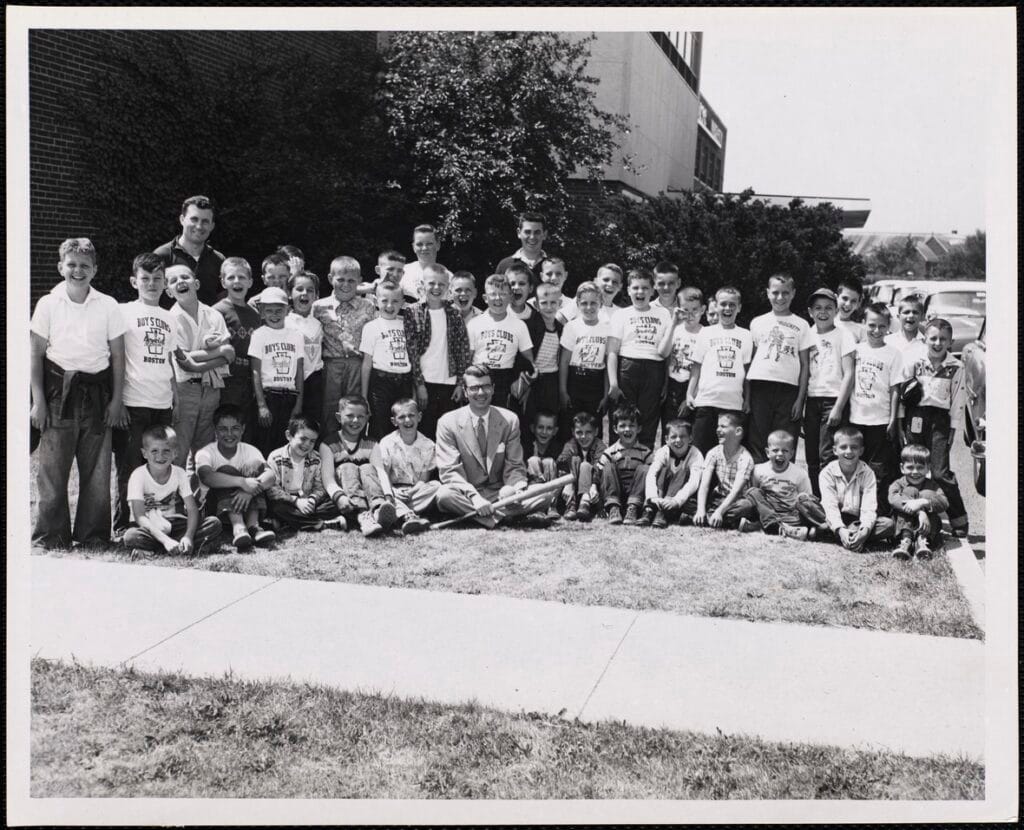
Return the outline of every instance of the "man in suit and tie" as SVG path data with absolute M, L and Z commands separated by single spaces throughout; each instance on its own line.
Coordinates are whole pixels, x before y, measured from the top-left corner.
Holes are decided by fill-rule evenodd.
M 548 527 L 551 521 L 545 514 L 556 495 L 552 491 L 528 498 L 521 502 L 496 510 L 492 506 L 493 501 L 510 496 L 527 488 L 527 475 L 520 438 L 518 418 L 512 411 L 491 405 L 493 386 L 489 370 L 484 366 L 470 365 L 463 375 L 469 405 L 444 414 L 438 421 L 436 437 L 436 458 L 442 489 L 439 493 L 438 506 L 442 511 L 459 516 L 478 510 L 475 520 L 489 529 L 504 520 L 516 519 L 524 527 Z

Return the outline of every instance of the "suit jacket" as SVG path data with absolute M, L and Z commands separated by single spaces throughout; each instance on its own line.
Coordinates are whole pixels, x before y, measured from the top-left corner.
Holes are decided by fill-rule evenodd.
M 471 494 L 475 491 L 490 501 L 504 485 L 513 486 L 527 480 L 517 416 L 507 409 L 491 406 L 487 418 L 487 465 L 480 451 L 474 427 L 475 419 L 468 405 L 442 415 L 438 422 L 436 433 L 436 459 L 441 483 Z

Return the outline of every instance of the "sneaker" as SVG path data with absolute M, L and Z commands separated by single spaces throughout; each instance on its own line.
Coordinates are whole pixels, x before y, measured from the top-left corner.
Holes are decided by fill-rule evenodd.
M 384 532 L 384 528 L 374 519 L 369 511 L 364 511 L 358 514 L 357 520 L 361 533 L 367 538 L 372 538 L 380 535 Z
M 401 532 L 405 535 L 414 535 L 430 530 L 430 522 L 418 516 L 412 516 L 405 520 L 401 527 Z
M 958 538 L 966 539 L 969 535 L 969 531 L 968 527 L 964 526 L 962 527 L 958 527 L 952 528 L 952 535 Z
M 743 533 L 755 532 L 762 529 L 760 523 L 743 517 L 739 519 L 738 530 Z
M 653 519 L 652 526 L 661 530 L 667 528 L 669 523 L 664 511 L 658 509 Z
M 622 524 L 624 522 L 619 505 L 612 505 L 607 508 L 607 517 L 609 524 L 616 525 Z
M 248 532 L 244 532 L 233 538 L 233 544 L 238 551 L 246 551 L 253 547 L 253 539 Z
M 902 561 L 906 561 L 910 559 L 912 555 L 911 550 L 911 540 L 909 537 L 905 537 L 900 540 L 899 545 L 894 549 L 893 554 L 894 558 Z
M 302 529 L 311 532 L 319 532 L 323 530 L 325 526 L 325 522 L 322 520 L 317 520 L 310 525 Z
M 398 519 L 396 509 L 392 503 L 385 501 L 374 510 L 373 520 L 385 530 L 389 530 L 396 525 Z
M 693 526 L 693 516 L 686 513 L 682 513 L 679 518 L 677 522 L 679 526 Z
M 538 513 L 532 513 L 522 517 L 519 523 L 521 527 L 532 529 L 542 529 L 550 527 L 552 521 L 548 516 Z
M 639 524 L 640 519 L 638 506 L 634 504 L 628 504 L 625 515 L 622 521 L 623 526 L 635 526 Z
M 132 548 L 129 554 L 130 561 L 147 561 L 154 558 L 153 552 L 145 549 L 137 548 Z
M 783 537 L 792 539 L 803 542 L 807 540 L 808 536 L 808 528 L 789 525 L 783 523 L 779 525 L 779 535 Z
M 581 499 L 576 514 L 577 520 L 581 522 L 589 522 L 593 518 L 591 502 L 587 498 Z
M 325 520 L 324 520 L 323 525 L 325 529 L 332 529 L 344 532 L 349 527 L 344 516 L 339 516 Z
M 352 511 L 352 507 L 351 502 L 347 496 L 342 495 L 334 501 L 334 503 L 340 513 L 345 514 Z
M 652 507 L 645 507 L 637 521 L 637 526 L 651 526 L 656 513 L 655 509 Z
M 810 527 L 808 530 L 807 541 L 815 541 L 818 536 L 818 529 L 814 527 Z
M 555 501 L 552 502 L 548 509 L 547 514 L 548 518 L 553 522 L 559 521 L 562 517 L 557 508 Z
M 254 527 L 249 529 L 249 534 L 252 538 L 254 545 L 261 547 L 266 547 L 276 542 L 277 537 L 273 531 Z
M 923 538 L 918 540 L 915 551 L 915 555 L 917 559 L 928 561 L 933 558 L 933 553 L 928 544 L 927 540 Z

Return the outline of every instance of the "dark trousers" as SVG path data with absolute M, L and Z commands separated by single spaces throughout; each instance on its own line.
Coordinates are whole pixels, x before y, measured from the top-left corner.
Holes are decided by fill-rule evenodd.
M 148 530 L 136 526 L 132 526 L 126 529 L 123 540 L 125 548 L 164 552 L 163 544 Z M 214 517 L 200 517 L 193 541 L 193 551 L 197 551 L 205 543 L 216 539 L 222 534 L 222 525 L 220 520 Z M 174 516 L 169 518 L 171 528 L 167 535 L 179 542 L 187 530 L 187 518 L 182 516 Z
M 282 501 L 268 500 L 268 514 L 279 521 L 287 527 L 298 529 L 308 529 L 315 526 L 320 521 L 330 519 L 338 516 L 338 510 L 331 500 L 325 496 L 316 506 L 310 515 L 302 514 L 295 505 L 288 501 Z
M 634 471 L 632 480 L 628 482 L 623 482 L 620 477 L 620 472 L 614 464 L 608 463 L 601 469 L 601 495 L 603 502 L 606 506 L 616 505 L 620 507 L 631 505 L 639 506 L 643 505 L 645 498 L 645 479 L 649 465 L 642 465 Z
M 572 416 L 584 411 L 594 415 L 597 420 L 597 437 L 603 440 L 603 414 L 601 409 L 605 393 L 605 372 L 601 370 L 586 370 L 570 366 L 567 381 L 567 390 L 570 399 L 569 416 L 569 426 L 571 432 L 571 422 Z
M 619 385 L 624 400 L 636 406 L 640 413 L 639 443 L 649 447 L 654 447 L 659 421 L 662 393 L 666 369 L 664 360 L 646 360 L 619 357 Z
M 792 409 L 797 399 L 799 388 L 795 385 L 775 381 L 753 380 L 750 383 L 749 399 L 750 409 L 747 433 L 747 446 L 756 463 L 760 463 L 766 460 L 765 450 L 769 434 L 776 430 L 784 430 L 793 436 L 795 443 L 799 439 L 799 419 L 792 418 Z
M 131 518 L 127 495 L 128 480 L 135 469 L 143 464 L 144 460 L 141 453 L 143 433 L 152 426 L 170 426 L 173 419 L 173 409 L 160 410 L 142 407 L 126 407 L 130 422 L 126 428 L 116 428 L 112 430 L 111 441 L 115 464 L 118 496 L 114 506 L 113 530 L 115 534 L 121 533 L 131 525 Z
M 369 436 L 377 442 L 385 435 L 393 431 L 394 427 L 391 423 L 391 407 L 397 400 L 413 397 L 412 380 L 412 373 L 395 373 L 371 369 L 368 391 L 368 401 L 370 409 Z
M 666 390 L 665 399 L 662 405 L 661 414 L 662 442 L 667 438 L 667 423 L 680 417 L 678 413 L 680 406 L 685 402 L 688 385 L 688 381 L 677 381 L 668 377 L 666 384 Z M 692 411 L 688 411 L 684 419 L 693 424 L 694 415 Z
M 689 477 L 689 472 L 681 463 L 678 468 L 674 471 L 667 465 L 662 468 L 656 477 L 657 489 L 655 496 L 659 498 L 675 498 L 684 487 Z M 677 508 L 671 508 L 662 512 L 670 522 L 675 522 L 684 513 L 691 516 L 696 513 L 696 492 L 684 504 Z
M 736 412 L 742 415 L 738 410 L 730 410 L 711 407 L 699 407 L 694 411 L 693 432 L 693 444 L 702 454 L 706 455 L 708 451 L 718 444 L 717 427 L 718 417 L 722 414 L 728 412 Z
M 264 390 L 264 398 L 271 415 L 271 423 L 267 426 L 260 425 L 258 418 L 254 420 L 252 429 L 253 435 L 253 443 L 266 458 L 271 452 L 287 443 L 286 430 L 294 411 L 297 398 L 296 391 L 270 388 Z
M 425 383 L 427 394 L 427 405 L 424 409 L 419 431 L 432 440 L 435 440 L 437 422 L 442 415 L 456 408 L 456 405 L 452 397 L 457 387 L 456 385 L 429 383 Z
M 930 460 L 931 476 L 940 486 L 949 502 L 948 516 L 952 528 L 966 528 L 968 524 L 968 517 L 955 474 L 951 471 L 949 463 L 949 452 L 950 416 L 948 410 L 929 406 L 911 408 L 907 413 L 904 421 L 909 442 L 920 444 L 928 448 L 931 456 Z M 917 424 L 915 419 L 920 419 L 919 429 L 913 429 Z
M 224 379 L 225 386 L 220 390 L 220 398 L 219 405 L 230 404 L 237 406 L 241 410 L 243 431 L 242 441 L 255 443 L 254 429 L 258 424 L 256 409 L 253 404 L 255 400 L 252 381 L 250 376 L 229 376 Z
M 492 401 L 493 405 L 504 408 L 510 408 L 518 412 L 518 405 L 512 406 L 510 403 L 511 387 L 517 376 L 516 370 L 510 368 L 508 369 L 490 369 L 491 380 L 494 388 Z
M 316 421 L 320 426 L 320 436 L 325 435 L 321 421 L 323 404 L 323 376 L 321 370 L 317 370 L 304 380 L 303 387 L 303 404 L 302 411 L 303 415 Z
M 558 429 L 557 440 L 562 443 L 569 438 L 568 420 L 565 413 L 561 411 L 559 400 L 558 372 L 540 373 L 532 385 L 525 412 L 527 424 L 532 424 L 537 412 L 546 410 L 556 415 Z
M 888 435 L 886 425 L 868 425 L 850 424 L 864 435 L 864 451 L 861 459 L 875 472 L 879 496 L 878 501 L 878 514 L 888 516 L 890 511 L 888 500 L 885 496 L 888 492 L 889 485 L 894 481 L 898 474 L 895 445 Z
M 828 426 L 828 419 L 836 401 L 835 397 L 808 397 L 806 401 L 804 412 L 803 429 L 805 440 L 805 453 L 808 471 L 814 494 L 820 497 L 818 477 L 822 468 L 834 459 L 834 434 L 837 427 Z M 846 421 L 846 412 L 841 422 Z

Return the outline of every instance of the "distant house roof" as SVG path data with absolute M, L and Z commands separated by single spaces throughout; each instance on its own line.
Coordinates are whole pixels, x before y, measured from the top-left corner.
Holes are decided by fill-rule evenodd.
M 866 231 L 859 229 L 843 229 L 843 235 L 853 243 L 853 252 L 863 257 L 879 246 L 898 240 L 903 240 L 910 237 L 924 260 L 930 262 L 937 261 L 956 247 L 963 244 L 963 237 L 953 234 L 939 234 L 931 232 L 886 232 Z M 928 250 L 927 256 L 921 249 Z
M 916 242 L 915 247 L 919 255 L 927 262 L 938 262 L 941 258 L 926 242 Z

